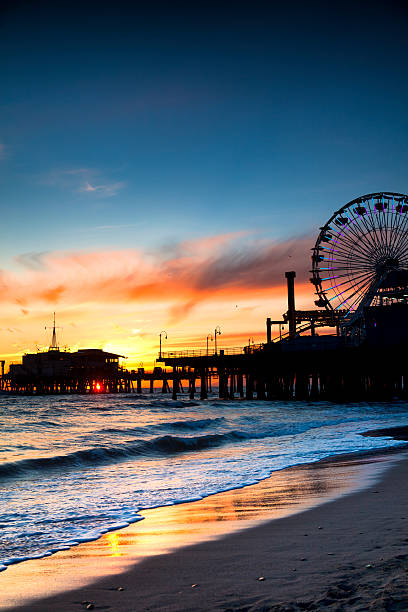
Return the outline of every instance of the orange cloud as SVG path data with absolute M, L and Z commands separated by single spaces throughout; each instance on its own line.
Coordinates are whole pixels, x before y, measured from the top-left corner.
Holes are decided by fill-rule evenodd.
M 0 278 L 1 287 L 0 301 L 28 306 L 34 303 L 74 305 L 94 303 L 166 303 L 172 321 L 186 317 L 200 302 L 253 295 L 272 294 L 277 287 L 280 291 L 284 284 L 284 272 L 289 269 L 296 269 L 298 286 L 307 282 L 311 237 L 303 237 L 277 242 L 266 241 L 256 244 L 243 234 L 229 234 L 209 237 L 195 241 L 183 242 L 171 249 L 168 257 L 161 253 L 151 254 L 132 249 L 112 251 L 30 254 L 19 257 L 18 261 L 23 267 L 20 273 L 2 272 Z

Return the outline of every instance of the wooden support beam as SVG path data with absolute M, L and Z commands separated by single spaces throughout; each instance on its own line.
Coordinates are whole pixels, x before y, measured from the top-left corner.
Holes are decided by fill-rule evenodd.
M 207 399 L 208 395 L 207 390 L 207 378 L 206 371 L 203 367 L 200 372 L 200 399 L 202 400 Z

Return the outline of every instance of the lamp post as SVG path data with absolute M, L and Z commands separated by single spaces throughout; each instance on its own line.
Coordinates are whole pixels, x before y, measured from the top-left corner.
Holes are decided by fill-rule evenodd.
M 214 339 L 212 334 L 211 333 L 207 335 L 207 341 L 206 339 L 207 345 L 206 353 L 208 357 L 209 354 L 209 338 L 212 342 L 213 340 Z
M 279 326 L 280 342 L 282 339 L 282 329 L 284 329 L 283 323 L 282 325 L 280 322 Z
M 216 327 L 214 332 L 215 350 L 215 355 L 217 355 L 217 335 L 221 335 L 221 330 L 219 325 L 217 326 Z
M 167 340 L 167 332 L 165 331 L 161 331 L 159 335 L 160 341 L 159 358 L 160 361 L 162 356 L 161 352 L 162 346 L 162 335 L 164 335 L 166 340 Z

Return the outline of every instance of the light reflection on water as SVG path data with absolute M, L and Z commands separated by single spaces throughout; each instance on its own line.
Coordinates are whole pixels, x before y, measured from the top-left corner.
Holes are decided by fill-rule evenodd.
M 269 478 L 256 485 L 213 495 L 197 502 L 159 508 L 142 512 L 145 519 L 118 531 L 105 534 L 98 540 L 82 544 L 68 551 L 61 551 L 51 557 L 12 566 L 0 576 L 0 586 L 2 594 L 0 609 L 18 605 L 34 599 L 39 599 L 56 593 L 86 585 L 103 576 L 114 576 L 128 569 L 130 565 L 152 556 L 171 552 L 181 547 L 215 539 L 240 530 L 258 525 L 263 521 L 280 518 L 306 509 L 367 486 L 380 477 L 384 470 L 403 456 L 399 454 L 345 460 L 299 467 L 275 473 Z

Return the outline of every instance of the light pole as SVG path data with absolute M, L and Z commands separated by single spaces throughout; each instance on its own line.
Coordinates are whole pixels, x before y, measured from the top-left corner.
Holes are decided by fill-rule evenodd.
M 279 327 L 280 342 L 282 339 L 282 329 L 284 329 L 284 327 L 280 322 Z
M 215 355 L 217 355 L 217 335 L 221 335 L 221 330 L 219 325 L 217 326 L 216 327 L 214 332 L 215 350 Z
M 213 340 L 213 336 L 211 333 L 207 335 L 207 348 L 206 353 L 208 357 L 209 354 L 209 338 L 212 342 Z
M 159 360 L 161 360 L 161 356 L 162 340 L 162 335 L 165 335 L 165 339 L 167 340 L 167 332 L 165 331 L 161 331 L 159 335 L 160 341 L 159 358 Z

